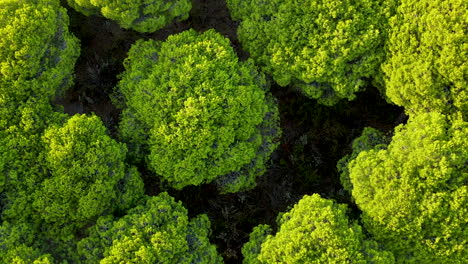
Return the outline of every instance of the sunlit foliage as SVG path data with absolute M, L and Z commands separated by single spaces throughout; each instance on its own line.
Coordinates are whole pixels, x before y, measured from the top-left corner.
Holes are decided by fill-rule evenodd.
M 274 141 L 279 135 L 277 107 L 270 94 L 264 76 L 258 73 L 250 61 L 240 63 L 228 40 L 212 29 L 201 34 L 190 30 L 170 37 L 165 42 L 139 41 L 132 46 L 125 64 L 126 70 L 122 75 L 118 88 L 125 102 L 125 108 L 120 126 L 122 138 L 138 156 L 145 157 L 150 168 L 163 177 L 171 186 L 180 189 L 188 185 L 197 185 L 215 180 L 223 192 L 231 192 L 251 188 L 255 185 L 255 178 L 264 172 L 267 159 L 278 144 Z

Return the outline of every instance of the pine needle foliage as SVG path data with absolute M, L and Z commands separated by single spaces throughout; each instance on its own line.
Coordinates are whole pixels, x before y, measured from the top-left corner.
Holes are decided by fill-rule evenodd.
M 96 15 L 100 14 L 105 17 L 116 21 L 122 27 L 126 29 L 132 29 L 141 32 L 154 32 L 164 27 L 171 22 L 184 20 L 188 18 L 191 7 L 191 0 L 68 0 L 69 5 L 78 11 L 86 15 Z
M 349 176 L 352 187 L 352 194 L 358 207 L 363 211 L 364 226 L 370 231 L 377 240 L 394 253 L 399 263 L 464 263 L 468 254 L 468 231 L 466 224 L 468 208 L 468 124 L 459 115 L 452 117 L 433 112 L 416 115 L 410 118 L 408 124 L 398 126 L 390 143 L 385 147 L 378 145 L 373 148 L 363 151 L 348 164 Z
M 43 1 L 33 0 L 16 1 L 12 0 L 0 0 L 0 107 L 4 107 L 4 103 L 22 102 L 32 98 L 38 100 L 42 98 L 49 100 L 62 93 L 72 85 L 74 65 L 80 52 L 79 42 L 68 30 L 68 16 L 65 9 L 61 7 L 58 0 Z
M 393 255 L 387 251 L 380 250 L 376 242 L 365 237 L 360 226 L 356 223 L 349 220 L 346 214 L 347 209 L 346 205 L 336 203 L 331 200 L 321 198 L 317 193 L 311 196 L 305 195 L 290 211 L 278 216 L 278 230 L 275 235 L 270 234 L 272 229 L 267 225 L 256 226 L 250 236 L 250 240 L 242 249 L 245 264 L 296 263 L 321 263 L 325 264 L 332 263 L 394 263 Z
M 226 0 L 233 18 L 241 21 L 238 31 L 238 37 L 244 49 L 248 51 L 257 64 L 281 86 L 291 85 L 299 89 L 307 96 L 318 100 L 318 102 L 327 105 L 332 105 L 341 99 L 353 100 L 357 92 L 363 89 L 379 72 L 380 65 L 384 58 L 385 54 L 383 47 L 386 37 L 386 29 L 387 21 L 394 9 L 394 1 L 358 0 L 273 0 L 269 1 L 259 0 Z
M 270 155 L 277 145 L 276 140 L 280 133 L 277 106 L 270 94 L 264 76 L 257 72 L 251 61 L 240 62 L 228 40 L 212 29 L 200 34 L 192 30 L 170 36 L 165 42 L 139 41 L 132 47 L 125 63 L 126 71 L 122 74 L 118 89 L 124 99 L 125 107 L 120 125 L 120 133 L 122 138 L 140 159 L 146 159 L 148 166 L 177 190 L 189 185 L 197 185 L 215 180 L 223 192 L 234 192 L 254 187 L 256 177 L 264 172 Z

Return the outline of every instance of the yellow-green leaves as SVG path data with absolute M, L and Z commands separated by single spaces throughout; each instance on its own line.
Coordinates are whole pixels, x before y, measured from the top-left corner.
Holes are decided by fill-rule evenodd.
M 126 71 L 121 75 L 122 79 L 118 86 L 125 99 L 126 106 L 121 123 L 121 137 L 130 144 L 131 150 L 141 151 L 141 157 L 146 155 L 150 168 L 160 175 L 174 187 L 179 189 L 189 185 L 197 185 L 219 179 L 218 184 L 223 191 L 232 192 L 253 187 L 255 183 L 255 177 L 264 171 L 266 160 L 277 145 L 272 141 L 279 135 L 277 107 L 266 90 L 266 82 L 263 76 L 257 72 L 251 62 L 239 62 L 228 40 L 213 30 L 200 34 L 190 30 L 177 35 L 172 35 L 165 42 L 139 41 L 131 48 L 126 63 Z
M 33 206 L 35 210 L 43 220 L 50 224 L 59 225 L 71 225 L 75 227 L 80 227 L 102 214 L 111 212 L 117 207 L 125 207 L 129 205 L 119 205 L 120 201 L 134 202 L 123 186 L 119 188 L 119 184 L 129 183 L 137 189 L 130 191 L 139 198 L 143 193 L 143 186 L 136 181 L 141 181 L 136 171 L 126 172 L 126 167 L 124 163 L 126 148 L 122 143 L 117 143 L 107 135 L 106 129 L 97 116 L 74 115 L 63 125 L 54 125 L 47 129 L 43 137 L 45 144 L 45 166 L 50 176 L 35 188 Z
M 32 97 L 37 99 L 44 98 L 48 100 L 61 93 L 71 85 L 74 65 L 79 53 L 78 40 L 68 32 L 68 18 L 66 10 L 62 8 L 57 0 L 47 1 L 30 1 L 0 1 L 0 98 L 6 99 L 10 101 L 24 101 Z
M 337 204 L 330 200 L 322 198 L 317 194 L 310 196 L 305 196 L 288 212 L 283 214 L 278 220 L 279 231 L 274 235 L 270 235 L 271 230 L 265 225 L 256 227 L 250 237 L 250 241 L 241 249 L 244 256 L 244 263 L 249 264 L 272 263 L 310 263 L 394 263 L 392 253 L 380 250 L 375 242 L 371 240 L 366 240 L 359 225 L 348 220 L 346 213 L 346 205 Z
M 388 58 L 383 67 L 385 74 L 386 94 L 388 98 L 396 104 L 405 107 L 409 113 L 419 113 L 433 111 L 448 113 L 461 111 L 464 115 L 468 115 L 468 16 L 468 2 L 464 0 L 402 0 L 396 16 L 391 19 L 390 24 L 391 28 L 388 45 Z
M 468 213 L 468 186 L 468 124 L 459 117 L 448 117 L 438 113 L 426 113 L 411 117 L 408 124 L 397 127 L 390 143 L 385 149 L 378 145 L 372 149 L 362 151 L 348 166 L 349 174 L 352 185 L 352 194 L 357 204 L 363 212 L 364 224 L 377 240 L 382 243 L 395 254 L 399 262 L 410 263 L 460 263 L 468 256 L 467 246 L 468 231 L 465 226 Z
M 210 223 L 206 215 L 201 215 L 191 220 L 188 219 L 187 211 L 180 202 L 176 202 L 166 192 L 154 197 L 147 197 L 144 203 L 130 210 L 127 215 L 119 219 L 114 219 L 110 216 L 100 218 L 95 226 L 89 229 L 89 236 L 78 243 L 78 252 L 84 263 L 133 263 L 150 264 L 154 263 L 181 264 L 197 263 L 216 264 L 221 263 L 222 259 L 217 253 L 215 247 L 210 244 L 207 237 L 210 231 Z
M 13 225 L 5 221 L 0 226 L 0 263 L 25 264 L 50 264 L 55 263 L 49 254 L 43 254 L 40 249 L 37 248 L 41 246 L 37 238 L 34 229 L 30 225 L 22 223 Z
M 105 17 L 117 21 L 123 28 L 135 30 L 139 32 L 153 32 L 162 28 L 173 21 L 178 21 L 187 19 L 191 8 L 191 2 L 188 0 L 161 0 L 157 1 L 151 0 L 67 0 L 72 7 L 86 15 L 97 14 L 101 13 Z
M 320 103 L 330 105 L 334 104 L 340 99 L 354 99 L 357 92 L 377 73 L 384 56 L 383 46 L 385 39 L 385 28 L 386 22 L 393 9 L 392 1 L 384 1 L 366 0 L 352 1 L 346 0 L 318 1 L 276 0 L 272 1 L 254 0 L 228 0 L 227 2 L 235 19 L 242 20 L 237 34 L 243 46 L 260 66 L 263 70 L 272 75 L 276 82 L 281 86 L 292 85 L 301 89 L 306 96 L 317 99 Z

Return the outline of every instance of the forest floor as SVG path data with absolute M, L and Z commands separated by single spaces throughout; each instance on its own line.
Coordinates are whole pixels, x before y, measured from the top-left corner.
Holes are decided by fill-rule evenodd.
M 322 106 L 289 88 L 272 85 L 272 92 L 278 101 L 283 132 L 280 145 L 272 156 L 268 171 L 258 179 L 257 187 L 250 191 L 224 195 L 220 195 L 213 184 L 185 188 L 180 191 L 170 189 L 166 190 L 174 197 L 182 202 L 192 216 L 205 212 L 211 220 L 212 227 L 211 241 L 216 244 L 226 263 L 240 263 L 242 259 L 240 249 L 247 240 L 252 228 L 259 224 L 268 224 L 276 228 L 275 221 L 278 213 L 286 211 L 305 194 L 319 193 L 324 197 L 349 204 L 352 211 L 357 212 L 340 184 L 336 165 L 338 160 L 351 152 L 351 144 L 353 139 L 360 135 L 364 127 L 370 126 L 390 134 L 395 126 L 406 121 L 403 109 L 387 103 L 374 87 L 368 87 L 365 92 L 359 93 L 355 101 L 343 101 L 333 107 Z M 115 138 L 120 115 L 120 110 L 113 105 L 110 98 L 113 90 L 118 81 L 118 75 L 124 70 L 123 62 L 131 45 L 138 39 L 164 40 L 170 35 L 192 28 L 198 31 L 204 31 L 213 28 L 230 39 L 234 48 L 242 60 L 249 56 L 241 47 L 236 37 L 237 23 L 232 21 L 224 1 L 220 0 L 192 0 L 193 9 L 188 20 L 174 23 L 163 29 L 151 34 L 144 34 L 120 28 L 115 22 L 96 16 L 86 17 L 69 8 L 71 31 L 81 40 L 81 55 L 78 60 L 75 70 L 76 75 L 75 84 L 62 98 L 57 99 L 55 103 L 63 106 L 65 112 L 71 115 L 78 113 L 93 113 L 100 116 L 110 133 Z M 156 195 L 161 189 L 161 185 L 144 166 L 140 166 L 147 194 Z

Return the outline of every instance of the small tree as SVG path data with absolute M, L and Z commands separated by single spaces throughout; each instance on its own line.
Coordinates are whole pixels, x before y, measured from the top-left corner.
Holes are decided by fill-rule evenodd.
M 242 189 L 252 188 L 255 184 L 255 178 L 264 172 L 268 158 L 277 145 L 275 140 L 280 134 L 278 123 L 278 109 L 267 89 L 267 85 L 264 76 L 258 73 L 250 61 L 240 63 L 228 40 L 213 30 L 200 34 L 190 30 L 170 37 L 165 42 L 139 41 L 132 47 L 125 63 L 126 71 L 121 75 L 118 91 L 124 96 L 125 108 L 120 126 L 120 132 L 123 140 L 127 142 L 138 158 L 146 157 L 149 167 L 164 178 L 171 186 L 180 189 L 188 185 L 197 185 L 215 180 L 223 192 L 235 192 Z
M 250 240 L 242 249 L 245 264 L 273 263 L 390 263 L 394 262 L 392 254 L 388 252 L 379 250 L 378 245 L 374 241 L 366 239 L 357 223 L 348 220 L 346 213 L 346 205 L 338 204 L 314 194 L 310 196 L 305 196 L 288 212 L 278 217 L 278 232 L 274 235 L 270 235 L 271 229 L 266 225 L 261 225 L 255 228 L 250 236 Z
M 450 118 L 438 113 L 425 113 L 410 118 L 408 124 L 397 127 L 390 143 L 384 148 L 380 145 L 362 152 L 348 164 L 349 177 L 352 184 L 352 194 L 358 206 L 363 212 L 363 220 L 366 228 L 387 248 L 392 251 L 400 263 L 462 263 L 468 254 L 466 220 L 468 216 L 468 123 L 459 118 Z
M 165 263 L 169 264 L 200 263 L 213 264 L 222 263 L 222 259 L 217 253 L 215 247 L 209 243 L 208 237 L 210 230 L 210 223 L 206 215 L 201 215 L 189 221 L 186 210 L 180 202 L 176 202 L 166 192 L 154 197 L 147 197 L 143 203 L 132 209 L 126 215 L 119 219 L 115 219 L 111 216 L 99 218 L 96 225 L 90 228 L 88 237 L 78 243 L 78 253 L 84 263 Z
M 468 40 L 468 2 L 464 0 L 401 0 L 401 4 L 398 9 L 397 15 L 390 20 L 391 32 L 387 46 L 388 52 L 388 58 L 383 67 L 385 75 L 386 93 L 389 99 L 396 104 L 404 107 L 410 113 L 417 113 L 435 111 L 450 113 L 458 111 L 462 111 L 464 115 L 468 115 L 468 53 L 466 44 Z
M 117 21 L 123 28 L 132 29 L 141 32 L 153 32 L 162 28 L 174 20 L 178 21 L 187 19 L 191 8 L 191 1 L 187 0 L 101 0 L 68 0 L 69 5 L 79 11 L 86 15 L 101 14 L 105 17 Z
M 226 0 L 233 18 L 241 21 L 238 33 L 240 41 L 244 47 L 265 72 L 269 73 L 280 86 L 286 86 L 290 84 L 300 89 L 306 96 L 317 99 L 319 103 L 331 105 L 344 98 L 351 100 L 355 98 L 355 93 L 362 89 L 379 71 L 380 64 L 384 58 L 383 46 L 386 36 L 386 21 L 393 11 L 394 1 L 359 0 L 355 1 L 345 0 L 307 0 L 303 1 L 289 0 L 275 0 L 271 1 L 257 0 Z
M 50 99 L 67 89 L 72 83 L 72 78 L 75 62 L 79 54 L 79 47 L 78 40 L 68 32 L 68 17 L 65 9 L 61 7 L 58 0 L 44 1 L 35 0 L 19 1 L 8 1 L 0 1 L 0 50 L 0 97 L 4 100 L 23 102 L 31 98 L 43 98 Z

